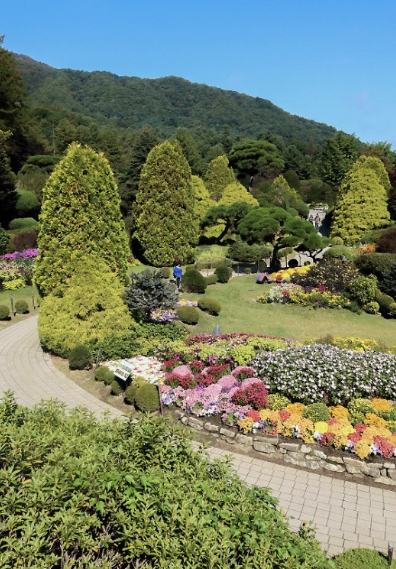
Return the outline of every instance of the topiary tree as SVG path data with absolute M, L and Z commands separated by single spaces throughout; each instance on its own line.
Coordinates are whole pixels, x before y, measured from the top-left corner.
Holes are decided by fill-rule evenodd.
M 331 230 L 331 237 L 338 236 L 342 238 L 346 244 L 354 244 L 359 241 L 364 233 L 376 228 L 384 227 L 389 223 L 390 215 L 387 206 L 387 188 L 385 187 L 387 175 L 382 163 L 377 158 L 361 156 L 355 163 L 342 182 L 334 212 Z
M 72 143 L 64 158 L 58 163 L 43 190 L 43 196 L 38 243 L 40 254 L 36 261 L 34 280 L 41 296 L 45 296 L 59 288 L 58 294 L 62 294 L 62 290 L 74 273 L 80 252 L 87 254 L 96 253 L 119 278 L 126 283 L 128 266 L 127 261 L 129 251 L 126 233 L 120 210 L 120 200 L 112 171 L 107 160 L 103 154 L 97 154 L 91 148 Z
M 196 269 L 192 269 L 190 270 L 186 271 L 181 280 L 181 287 L 182 291 L 193 293 L 203 294 L 205 291 L 207 285 L 205 277 Z
M 131 279 L 132 281 L 130 286 L 125 292 L 126 302 L 132 314 L 136 316 L 142 316 L 144 320 L 149 320 L 151 311 L 158 308 L 165 309 L 174 308 L 178 299 L 178 293 L 164 277 L 161 271 L 148 269 L 140 273 L 131 273 Z
M 123 300 L 123 288 L 117 276 L 106 264 L 103 260 L 96 255 L 84 255 L 80 253 L 75 262 L 75 271 L 61 297 L 51 294 L 45 297 L 41 304 L 38 323 L 40 340 L 43 347 L 62 357 L 68 357 L 70 351 L 77 343 L 87 345 L 94 350 L 100 343 L 111 337 L 113 341 L 124 336 L 134 328 L 134 323 Z
M 230 274 L 228 267 L 224 266 L 220 266 L 215 269 L 215 274 L 217 275 L 219 284 L 220 283 L 227 283 L 229 280 L 231 275 Z
M 224 154 L 213 159 L 209 165 L 205 177 L 205 183 L 209 192 L 210 198 L 218 202 L 221 198 L 226 187 L 235 181 L 235 175 L 233 169 L 229 167 L 229 163 L 228 159 Z
M 191 186 L 191 170 L 178 145 L 166 141 L 151 150 L 142 171 L 134 214 L 136 219 L 136 230 L 134 236 L 139 242 L 143 249 L 145 257 L 150 264 L 158 267 L 166 265 L 172 265 L 173 260 L 177 255 L 186 260 L 192 253 L 192 247 L 198 242 L 198 220 L 194 213 L 194 198 Z

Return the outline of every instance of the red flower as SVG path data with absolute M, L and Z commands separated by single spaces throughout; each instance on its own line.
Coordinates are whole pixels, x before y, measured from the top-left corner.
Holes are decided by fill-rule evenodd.
M 355 431 L 361 434 L 367 429 L 367 425 L 365 424 L 358 424 L 354 426 Z
M 279 416 L 282 421 L 286 421 L 291 415 L 290 413 L 285 410 L 280 410 L 279 412 Z
M 210 374 L 208 373 L 204 374 L 200 373 L 201 374 L 196 375 L 195 379 L 198 386 L 204 387 L 208 387 L 210 385 L 217 382 L 217 379 Z
M 251 410 L 247 413 L 247 417 L 250 418 L 256 423 L 260 420 L 260 415 L 258 411 L 256 410 Z
M 374 443 L 379 447 L 380 453 L 384 458 L 390 458 L 394 456 L 394 451 L 396 447 L 391 443 L 388 442 L 385 438 L 378 435 L 374 437 Z
M 231 401 L 238 405 L 250 405 L 254 408 L 258 410 L 264 408 L 268 406 L 267 394 L 267 390 L 264 384 L 260 382 L 256 382 L 244 388 L 240 388 L 236 391 L 232 397 Z
M 333 418 L 329 418 L 331 419 L 327 420 L 327 424 L 330 426 L 336 424 L 337 424 L 338 420 L 337 422 L 337 419 Z
M 358 432 L 352 432 L 354 433 L 349 433 L 347 436 L 348 440 L 350 440 L 356 444 L 358 442 L 359 442 L 361 438 L 361 434 Z
M 319 442 L 323 446 L 330 446 L 328 445 L 332 443 L 331 442 L 334 436 L 334 434 L 330 432 L 327 432 L 323 434 Z

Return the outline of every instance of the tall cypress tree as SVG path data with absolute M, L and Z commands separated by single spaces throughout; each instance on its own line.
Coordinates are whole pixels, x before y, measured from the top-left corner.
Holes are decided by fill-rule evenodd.
M 198 239 L 198 221 L 194 211 L 194 199 L 191 184 L 191 171 L 178 143 L 172 144 L 166 141 L 152 149 L 142 170 L 135 207 L 136 231 L 134 236 L 140 243 L 143 249 L 146 260 L 154 266 L 164 266 L 172 264 L 173 259 L 177 256 L 185 260 L 189 257 Z
M 15 189 L 14 179 L 15 177 L 11 170 L 8 158 L 6 154 L 5 150 L 2 146 L 1 137 L 0 139 L 0 226 L 7 227 L 9 222 L 15 215 L 15 208 L 18 196 Z
M 126 282 L 127 272 L 128 242 L 120 210 L 120 200 L 112 171 L 107 160 L 103 154 L 98 154 L 90 148 L 73 143 L 69 148 L 64 158 L 58 163 L 43 189 L 43 196 L 38 243 L 40 254 L 35 265 L 35 282 L 41 295 L 45 296 L 51 292 L 62 295 L 62 290 L 74 273 L 77 253 L 96 253 L 103 259 L 112 271 L 119 275 L 122 282 Z
M 205 177 L 205 183 L 210 195 L 211 199 L 218 201 L 221 199 L 224 189 L 236 180 L 233 169 L 229 167 L 229 163 L 228 159 L 225 155 L 221 155 L 211 161 L 208 167 Z

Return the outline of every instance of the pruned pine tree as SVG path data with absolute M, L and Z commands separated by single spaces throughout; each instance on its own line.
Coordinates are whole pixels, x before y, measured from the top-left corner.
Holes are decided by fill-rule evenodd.
M 192 249 L 198 241 L 198 219 L 194 212 L 194 198 L 191 183 L 191 170 L 176 141 L 175 145 L 166 140 L 152 149 L 142 170 L 134 213 L 136 221 L 136 230 L 134 236 L 141 244 L 147 262 L 157 267 L 171 265 L 176 255 L 185 261 L 192 255 Z
M 64 288 L 74 273 L 77 254 L 83 252 L 87 254 L 95 253 L 104 260 L 111 270 L 119 276 L 121 282 L 125 283 L 127 279 L 127 262 L 129 251 L 127 237 L 120 210 L 120 200 L 112 171 L 107 160 L 103 154 L 98 154 L 90 148 L 73 143 L 69 148 L 64 158 L 58 163 L 43 189 L 43 196 L 38 243 L 40 254 L 36 262 L 34 279 L 41 295 L 45 296 L 52 292 L 61 295 Z

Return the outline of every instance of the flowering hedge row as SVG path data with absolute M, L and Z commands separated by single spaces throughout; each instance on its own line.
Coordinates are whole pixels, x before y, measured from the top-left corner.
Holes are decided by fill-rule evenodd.
M 291 276 L 296 275 L 303 275 L 307 273 L 313 265 L 305 265 L 300 267 L 290 268 L 278 271 L 270 274 L 268 278 L 269 282 L 275 282 L 279 283 L 282 282 L 286 282 L 290 280 Z
M 304 306 L 310 306 L 328 308 L 349 308 L 351 304 L 350 300 L 340 294 L 334 294 L 326 290 L 326 287 L 320 285 L 316 288 L 304 288 L 296 284 L 288 283 L 274 285 L 255 299 L 260 303 L 270 303 L 293 304 Z

